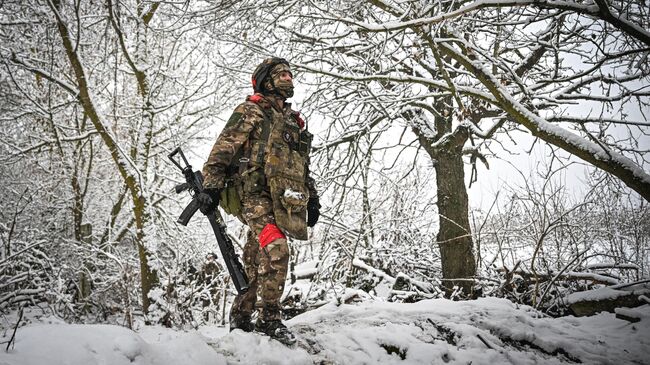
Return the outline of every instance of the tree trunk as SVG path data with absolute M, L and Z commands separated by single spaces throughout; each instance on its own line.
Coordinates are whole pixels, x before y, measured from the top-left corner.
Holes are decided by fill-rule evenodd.
M 136 242 L 140 263 L 143 305 L 143 313 L 148 314 L 150 301 L 148 295 L 150 291 L 157 283 L 157 273 L 148 266 L 148 249 L 145 243 L 146 229 L 151 223 L 151 218 L 146 210 L 146 200 L 143 189 L 144 183 L 141 171 L 146 173 L 147 165 L 143 163 L 144 168 L 138 169 L 132 158 L 124 153 L 110 131 L 104 123 L 91 97 L 91 92 L 84 68 L 69 33 L 68 27 L 58 11 L 59 1 L 48 4 L 54 16 L 61 39 L 76 80 L 78 89 L 76 93 L 79 103 L 83 107 L 85 115 L 92 123 L 108 149 L 120 175 L 131 193 L 134 205 L 133 212 L 136 224 Z M 139 90 L 142 96 L 146 95 L 148 90 L 144 73 L 137 69 L 131 59 L 127 57 L 138 81 Z M 109 16 L 120 41 L 124 55 L 128 56 L 122 33 L 113 20 L 112 5 L 109 1 Z M 149 112 L 145 117 L 150 123 L 152 117 Z M 64 85 L 72 94 L 76 92 Z M 149 144 L 146 152 L 144 156 L 148 156 Z M 147 134 L 150 138 L 152 134 Z
M 468 215 L 468 197 L 464 179 L 464 164 L 462 158 L 463 143 L 439 151 L 436 155 L 437 164 L 435 166 L 438 198 L 437 203 L 439 214 L 440 224 L 437 239 L 440 251 L 444 285 L 449 295 L 455 286 L 461 287 L 466 295 L 473 295 L 473 277 L 476 273 L 476 266 L 473 251 L 473 244 Z
M 473 250 L 473 242 L 469 220 L 468 196 L 464 178 L 463 148 L 469 136 L 467 129 L 461 128 L 451 131 L 452 122 L 450 117 L 451 113 L 445 111 L 452 102 L 449 98 L 438 102 L 435 109 L 444 112 L 435 118 L 436 135 L 431 137 L 414 123 L 412 130 L 418 137 L 420 143 L 434 162 L 436 173 L 437 195 L 437 202 L 439 218 L 439 229 L 436 239 L 440 248 L 443 283 L 448 295 L 452 294 L 455 286 L 462 288 L 464 296 L 473 296 L 473 278 L 476 274 L 476 265 Z M 414 118 L 413 114 L 405 117 Z
M 84 197 L 80 183 L 78 173 L 78 169 L 76 163 L 73 169 L 73 175 L 71 181 L 72 188 L 74 196 L 72 209 L 74 232 L 74 237 L 77 242 L 81 242 L 82 238 L 82 229 L 81 227 L 83 223 Z
M 135 205 L 134 210 L 136 225 L 136 243 L 138 251 L 140 266 L 143 311 L 146 315 L 149 312 L 150 300 L 148 296 L 152 288 L 156 286 L 158 282 L 157 272 L 151 269 L 150 265 L 148 263 L 148 256 L 149 252 L 145 243 L 145 228 L 147 224 L 151 224 L 145 208 L 146 200 L 142 197 L 134 198 Z

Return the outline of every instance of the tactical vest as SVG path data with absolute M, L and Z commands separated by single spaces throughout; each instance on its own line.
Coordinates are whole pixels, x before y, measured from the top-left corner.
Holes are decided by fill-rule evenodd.
M 257 178 L 245 176 L 248 171 L 263 171 L 266 186 L 271 195 L 276 224 L 287 236 L 303 240 L 307 240 L 306 208 L 309 197 L 309 191 L 306 185 L 309 157 L 313 135 L 306 130 L 301 130 L 300 124 L 304 123 L 296 111 L 279 112 L 266 103 L 256 103 L 259 99 L 251 100 L 252 97 L 248 99 L 262 109 L 265 117 L 261 127 L 261 135 L 259 139 L 247 141 L 247 145 L 245 149 L 243 158 L 239 158 L 247 164 L 247 168 L 240 167 L 241 179 L 243 184 L 257 183 Z

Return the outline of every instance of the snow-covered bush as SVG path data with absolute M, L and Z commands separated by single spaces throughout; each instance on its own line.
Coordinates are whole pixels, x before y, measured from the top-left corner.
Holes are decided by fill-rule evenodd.
M 573 200 L 566 186 L 553 179 L 530 180 L 522 187 L 508 187 L 503 191 L 509 198 L 498 204 L 492 214 L 483 218 L 487 220 L 477 235 L 479 253 L 479 266 L 485 279 L 486 294 L 503 296 L 518 302 L 532 305 L 555 314 L 567 313 L 565 297 L 574 292 L 598 288 L 603 286 L 634 282 L 648 277 L 648 253 L 650 249 L 650 205 L 624 189 L 617 189 L 615 184 L 595 184 L 582 201 Z

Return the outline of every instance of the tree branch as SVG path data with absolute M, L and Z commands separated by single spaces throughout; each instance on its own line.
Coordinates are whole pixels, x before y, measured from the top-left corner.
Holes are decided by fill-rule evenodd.
M 461 42 L 465 49 L 463 53 L 457 51 L 445 43 L 439 45 L 441 51 L 461 64 L 481 81 L 490 91 L 504 110 L 512 116 L 514 120 L 528 129 L 536 136 L 616 176 L 622 180 L 625 184 L 640 194 L 645 200 L 650 201 L 650 175 L 644 171 L 632 161 L 622 155 L 604 147 L 588 141 L 568 131 L 550 123 L 532 112 L 513 97 L 490 72 L 485 69 L 480 61 L 475 59 L 474 52 L 469 51 L 470 47 L 467 43 Z

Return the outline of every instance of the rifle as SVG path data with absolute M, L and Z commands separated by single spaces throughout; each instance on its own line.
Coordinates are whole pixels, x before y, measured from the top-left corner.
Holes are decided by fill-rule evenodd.
M 230 238 L 226 233 L 226 227 L 221 216 L 217 210 L 205 214 L 212 228 L 218 243 L 222 256 L 234 285 L 239 295 L 246 293 L 249 288 L 249 284 L 248 279 Z M 192 171 L 192 167 L 188 162 L 179 146 L 173 152 L 168 155 L 169 159 L 181 170 L 185 178 L 186 182 L 178 185 L 174 188 L 177 194 L 182 192 L 188 190 L 193 197 L 192 201 L 188 204 L 179 217 L 177 223 L 186 226 L 192 217 L 201 206 L 197 199 L 198 195 L 203 192 L 203 177 L 201 171 Z M 184 167 L 174 157 L 179 153 L 185 165 Z

